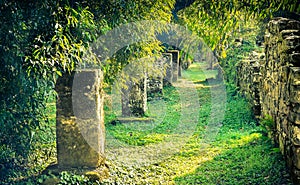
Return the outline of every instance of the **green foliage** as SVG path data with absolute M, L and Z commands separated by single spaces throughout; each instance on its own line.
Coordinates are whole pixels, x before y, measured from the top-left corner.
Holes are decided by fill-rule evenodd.
M 24 15 L 26 10 L 17 10 L 23 6 L 19 5 L 15 2 L 2 2 L 0 6 L 1 8 L 1 23 L 0 42 L 1 65 L 0 80 L 1 85 L 0 92 L 1 96 L 0 111 L 1 119 L 0 123 L 1 129 L 1 136 L 0 143 L 15 152 L 14 156 L 27 156 L 30 148 L 29 144 L 32 140 L 32 128 L 35 128 L 39 126 L 39 121 L 44 118 L 43 111 L 43 98 L 46 94 L 44 92 L 47 88 L 48 84 L 38 84 L 41 82 L 37 79 L 31 78 L 27 76 L 26 69 L 23 68 L 24 61 L 23 60 L 26 53 L 25 47 L 28 47 L 28 41 L 30 40 L 31 36 L 27 26 L 23 21 L 26 17 Z M 2 161 L 0 162 L 5 164 L 6 162 Z
M 67 71 L 69 72 L 74 70 L 76 65 L 83 62 L 82 60 L 83 54 L 89 45 L 88 43 L 96 39 L 96 26 L 93 20 L 93 14 L 86 9 L 78 7 L 78 11 L 66 5 L 65 5 L 54 11 L 48 24 L 52 25 L 52 30 L 48 30 L 47 35 L 44 33 L 37 35 L 32 44 L 29 55 L 24 58 L 28 66 L 26 70 L 34 75 L 40 74 L 43 78 L 52 77 L 55 82 L 55 74 L 61 76 L 63 72 Z M 97 61 L 88 61 L 92 63 Z
M 260 120 L 260 124 L 264 127 L 269 130 L 273 130 L 275 127 L 273 119 L 270 115 L 266 115 L 265 117 Z
M 33 181 L 27 181 L 27 183 L 37 184 L 35 183 L 42 184 L 49 184 L 66 185 L 70 185 L 87 184 L 85 185 L 95 184 L 91 181 L 89 181 L 89 180 L 86 176 L 82 175 L 78 175 L 72 172 L 63 171 L 58 174 L 55 175 L 51 173 L 41 175 L 35 180 L 37 181 L 31 180 Z
M 272 137 L 274 135 L 275 129 L 275 124 L 273 118 L 269 115 L 265 115 L 264 117 L 260 119 L 260 123 L 259 121 L 261 127 L 262 133 L 266 136 Z
M 236 84 L 237 76 L 236 77 L 237 65 L 243 60 L 247 59 L 247 58 L 252 51 L 261 52 L 262 48 L 259 48 L 256 44 L 257 39 L 257 35 L 259 35 L 259 29 L 258 25 L 261 26 L 257 21 L 253 20 L 252 21 L 245 24 L 237 31 L 236 36 L 235 38 L 231 38 L 230 42 L 230 46 L 227 49 L 227 57 L 223 59 L 220 59 L 219 62 L 223 69 L 225 73 L 225 78 L 226 82 L 230 85 L 234 85 Z
M 182 10 L 178 13 L 178 17 L 180 18 L 178 22 L 187 26 L 195 33 L 199 36 L 204 39 L 205 42 L 214 52 L 217 58 L 226 58 L 226 51 L 229 44 L 229 39 L 234 36 L 237 29 L 244 23 L 252 19 L 256 19 L 263 20 L 261 19 L 272 17 L 273 13 L 274 13 L 280 10 L 282 11 L 297 12 L 299 13 L 300 9 L 299 2 L 291 0 L 283 1 L 264 1 L 251 0 L 246 2 L 237 0 L 213 1 L 209 1 L 197 0 L 190 6 Z
M 65 171 L 64 171 L 60 173 L 60 180 L 58 184 L 61 185 L 78 184 L 83 184 L 88 182 L 88 179 L 86 178 L 82 175 L 81 176 L 79 175 L 72 174 Z
M 5 170 L 1 172 L 1 181 L 6 180 L 11 176 L 19 176 L 14 171 L 22 171 L 26 173 L 23 167 L 35 163 L 39 165 L 46 160 L 53 157 L 53 151 L 44 148 L 54 148 L 53 137 L 49 138 L 47 133 L 53 134 L 53 123 L 47 115 L 46 106 L 47 99 L 51 96 L 57 76 L 61 76 L 63 73 L 72 71 L 77 66 L 87 62 L 99 64 L 100 60 L 93 56 L 84 59 L 84 54 L 88 52 L 89 45 L 100 35 L 123 23 L 145 19 L 171 21 L 171 10 L 175 1 L 150 1 L 126 2 L 121 0 L 109 2 L 105 1 L 62 1 L 58 0 L 50 1 L 14 1 L 2 0 L 0 4 L 0 51 L 1 58 L 0 79 L 1 86 L 0 91 L 0 132 L 1 136 L 0 141 L 2 154 L 0 160 L 1 165 Z M 143 43 L 131 48 L 128 56 L 132 56 L 133 52 L 139 53 L 138 57 L 147 55 L 160 46 L 156 43 Z M 105 77 L 108 79 L 118 72 L 121 68 L 105 73 Z M 116 57 L 118 61 L 128 63 L 129 57 L 125 58 L 119 53 Z M 118 67 L 119 63 L 109 63 L 110 68 Z
M 139 21 L 146 20 L 152 20 L 166 22 L 166 23 L 170 22 L 172 17 L 171 10 L 173 9 L 175 1 L 174 0 L 162 1 L 149 1 L 131 1 L 127 2 L 123 1 L 106 2 L 102 4 L 102 12 L 105 16 L 109 12 L 111 12 L 112 17 L 108 17 L 108 23 L 114 25 L 110 25 L 111 29 L 117 27 L 123 24 Z M 144 28 L 142 24 L 140 27 L 137 27 L 133 30 L 125 30 L 130 34 L 134 35 L 135 32 L 144 33 L 145 31 L 148 32 L 149 37 L 153 38 L 153 41 L 146 41 L 125 46 L 116 53 L 108 60 L 103 64 L 101 64 L 103 69 L 106 83 L 111 84 L 115 81 L 116 77 L 121 73 L 119 72 L 130 63 L 134 62 L 139 59 L 146 57 L 151 57 L 159 55 L 163 50 L 162 43 L 156 39 L 156 34 L 160 33 L 167 28 L 158 27 L 154 27 L 149 30 L 149 26 L 146 26 L 146 30 L 143 31 Z M 140 66 L 145 67 L 145 63 L 141 62 Z M 136 37 L 140 37 L 142 35 L 136 35 Z M 146 63 L 151 63 L 151 59 Z

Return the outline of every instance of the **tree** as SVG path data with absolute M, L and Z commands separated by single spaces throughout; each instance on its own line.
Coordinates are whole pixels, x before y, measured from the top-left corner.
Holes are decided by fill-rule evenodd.
M 179 11 L 178 15 L 180 19 L 179 22 L 181 24 L 186 24 L 191 30 L 199 35 L 211 48 L 216 54 L 218 58 L 226 58 L 226 50 L 228 43 L 228 39 L 234 37 L 235 32 L 241 24 L 251 19 L 257 19 L 261 20 L 261 21 L 267 17 L 271 17 L 275 12 L 293 12 L 300 13 L 300 5 L 298 1 L 289 0 L 281 1 L 271 0 L 273 1 L 260 1 L 254 0 L 244 1 L 234 0 L 216 1 L 200 0 L 196 0 L 194 3 L 185 9 Z

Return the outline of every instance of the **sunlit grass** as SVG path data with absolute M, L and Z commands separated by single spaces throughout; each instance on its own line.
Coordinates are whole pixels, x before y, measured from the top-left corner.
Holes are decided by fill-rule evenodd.
M 195 82 L 193 83 L 198 83 L 202 81 L 204 81 L 208 78 L 215 78 L 215 77 L 217 74 L 217 70 L 207 70 L 207 64 L 205 63 L 192 63 L 188 69 L 182 72 L 183 76 L 183 77 L 189 80 Z
M 276 150 L 274 150 L 269 140 L 267 140 L 259 134 L 252 134 L 241 137 L 240 139 L 231 140 L 219 145 L 219 147 L 213 147 L 214 150 L 219 149 L 218 153 L 210 153 L 211 159 L 199 164 L 193 166 L 196 168 L 184 174 L 178 175 L 175 179 L 176 184 L 253 184 L 291 184 L 281 156 Z M 210 148 L 207 148 L 207 152 L 210 152 Z M 194 161 L 193 163 L 195 164 L 198 161 Z

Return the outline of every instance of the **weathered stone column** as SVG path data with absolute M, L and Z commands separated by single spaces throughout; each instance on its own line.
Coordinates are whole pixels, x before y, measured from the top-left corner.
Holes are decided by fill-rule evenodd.
M 171 53 L 163 53 L 162 55 L 164 62 L 164 63 L 166 67 L 166 74 L 163 80 L 163 85 L 166 86 L 164 85 L 169 85 L 173 83 L 173 70 L 172 55 Z
M 103 106 L 102 85 L 102 74 L 100 70 L 85 69 L 79 70 L 70 74 L 65 74 L 57 79 L 56 90 L 58 95 L 57 100 L 56 123 L 57 147 L 58 168 L 95 168 L 104 163 L 104 146 L 105 138 L 104 117 Z
M 178 75 L 180 77 L 182 77 L 183 63 L 183 58 L 179 55 L 178 54 L 179 62 Z
M 151 74 L 152 75 L 148 74 L 147 83 L 147 96 L 149 100 L 149 97 L 161 96 L 163 93 L 163 88 L 164 70 L 164 58 L 158 58 L 155 62 L 153 67 L 152 70 Z
M 179 64 L 179 51 L 177 50 L 168 50 L 170 51 L 166 51 L 171 54 L 172 54 L 173 71 L 173 82 L 176 82 L 178 79 L 180 67 Z
M 143 116 L 145 113 L 147 109 L 147 79 L 146 75 L 140 79 L 139 83 L 135 83 L 134 81 L 130 81 L 126 83 L 127 88 L 123 88 L 121 89 L 122 97 L 122 116 L 126 117 L 135 116 Z

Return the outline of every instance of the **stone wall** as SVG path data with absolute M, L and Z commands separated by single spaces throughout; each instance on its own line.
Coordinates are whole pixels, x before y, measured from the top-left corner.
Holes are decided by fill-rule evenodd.
M 274 120 L 276 132 L 275 133 L 275 141 L 278 142 L 279 146 L 287 161 L 288 165 L 291 169 L 294 177 L 298 176 L 298 180 L 295 179 L 299 184 L 300 180 L 300 129 L 299 125 L 300 111 L 300 100 L 298 96 L 300 93 L 299 89 L 300 75 L 299 70 L 300 64 L 299 57 L 294 57 L 300 55 L 299 47 L 300 45 L 300 22 L 283 18 L 278 18 L 269 22 L 267 32 L 265 36 L 265 44 L 266 62 L 262 67 L 262 88 L 261 95 L 262 115 L 270 115 Z
M 275 18 L 269 22 L 267 28 L 265 36 L 265 59 L 258 57 L 254 57 L 250 60 L 242 61 L 237 67 L 237 84 L 240 90 L 251 103 L 258 109 L 255 113 L 261 117 L 269 117 L 274 121 L 273 131 L 273 135 L 274 140 L 278 145 L 287 162 L 287 164 L 291 171 L 295 183 L 300 185 L 300 21 L 283 18 Z
M 261 86 L 261 75 L 260 68 L 264 61 L 264 53 L 260 53 L 252 52 L 247 59 L 245 59 L 238 64 L 236 68 L 236 74 L 238 75 L 236 79 L 236 84 L 238 88 L 239 86 L 239 91 L 252 105 L 253 111 L 256 116 L 259 117 L 261 113 L 260 96 L 259 94 Z

